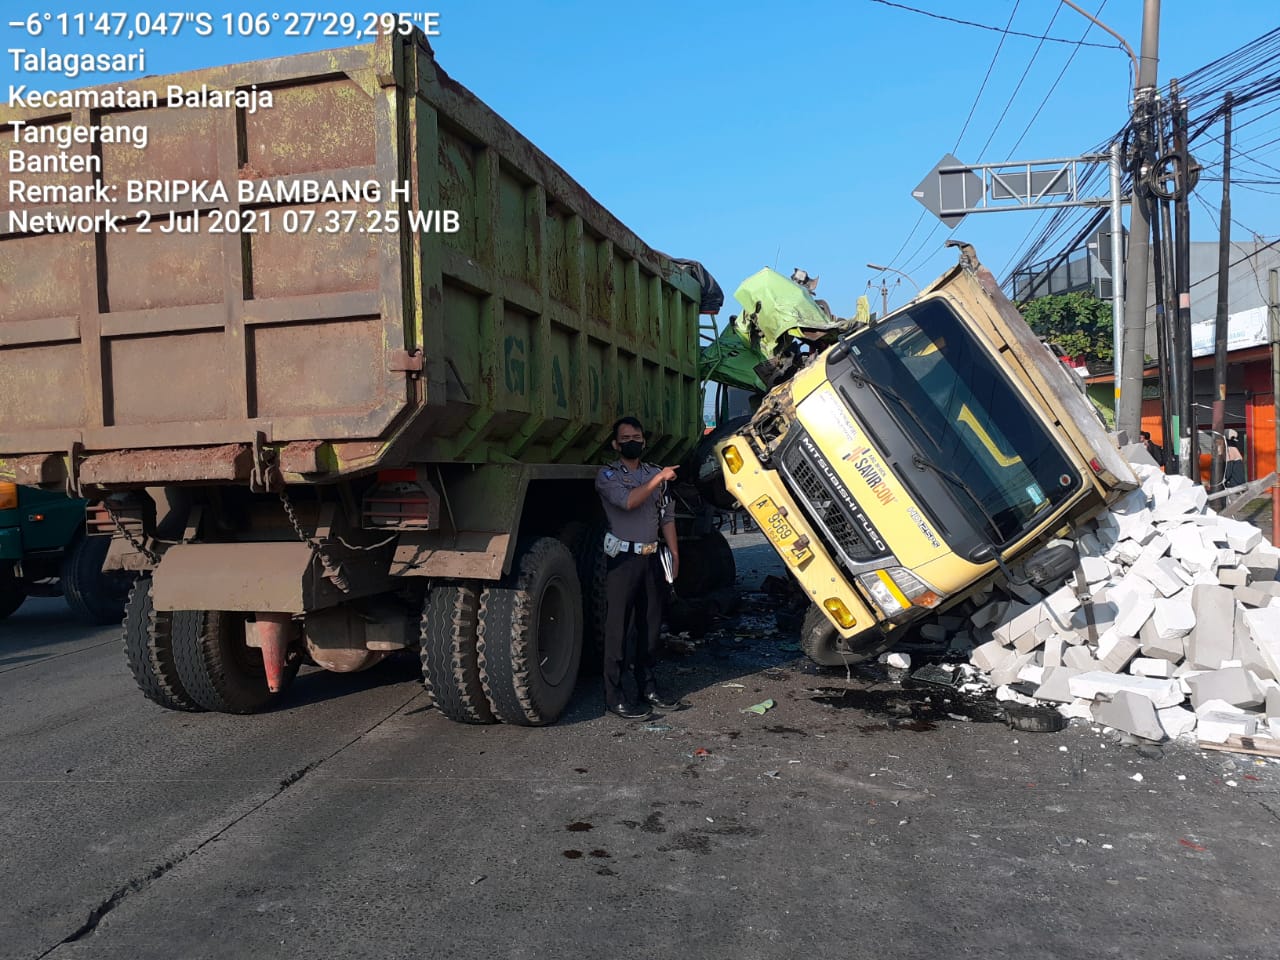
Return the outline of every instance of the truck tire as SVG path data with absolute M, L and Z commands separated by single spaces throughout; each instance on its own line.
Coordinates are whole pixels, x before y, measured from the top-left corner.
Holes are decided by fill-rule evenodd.
M 420 634 L 420 652 L 425 685 L 436 707 L 449 719 L 459 722 L 485 724 L 496 722 L 485 695 L 480 676 L 477 646 L 478 609 L 480 589 L 476 584 L 441 582 L 431 588 L 423 606 Z
M 483 688 L 494 715 L 503 722 L 531 726 L 553 723 L 568 704 L 574 688 L 582 652 L 582 608 L 581 591 L 573 557 L 557 538 L 541 537 L 520 552 L 512 575 L 501 585 L 487 587 L 481 592 L 478 652 Z
M 110 545 L 110 538 L 103 536 L 91 537 L 80 535 L 67 547 L 62 560 L 60 575 L 62 590 L 69 608 L 81 619 L 94 624 L 106 624 L 120 621 L 128 598 L 133 578 L 128 574 L 114 572 L 103 573 L 102 566 Z
M 196 616 L 193 612 L 154 611 L 150 576 L 136 580 L 128 598 L 123 624 L 123 642 L 128 666 L 140 690 L 148 699 L 166 709 L 195 712 L 204 709 L 189 696 L 179 679 L 172 648 L 172 623 L 174 619 Z
M 171 630 L 173 653 L 180 681 L 191 697 L 201 707 L 210 711 L 235 714 L 249 714 L 259 712 L 280 699 L 284 693 L 270 693 L 260 652 L 245 643 L 243 629 L 248 614 L 223 611 L 183 611 L 181 616 L 174 614 Z M 292 657 L 287 665 L 284 677 L 286 684 L 295 676 L 300 662 Z
M 580 673 L 598 673 L 602 667 L 607 600 L 605 579 L 607 573 L 606 558 L 603 551 L 603 539 L 607 527 L 603 522 L 591 523 L 575 520 L 567 523 L 557 534 L 557 538 L 563 542 L 574 557 L 582 598 L 583 620 L 583 650 L 580 662 Z
M 713 530 L 704 536 L 684 541 L 680 544 L 680 570 L 675 583 L 676 595 L 685 599 L 703 596 L 716 590 L 732 587 L 736 581 L 736 568 L 733 550 L 724 536 L 719 530 Z
M 800 633 L 800 646 L 807 657 L 819 666 L 842 667 L 857 664 L 876 657 L 894 644 L 897 638 L 887 637 L 880 631 L 874 628 L 848 641 L 842 642 L 835 628 L 816 604 L 810 604 L 803 620 Z
M 17 577 L 12 564 L 5 563 L 0 565 L 0 620 L 4 619 L 16 611 L 26 599 L 26 593 L 21 582 Z

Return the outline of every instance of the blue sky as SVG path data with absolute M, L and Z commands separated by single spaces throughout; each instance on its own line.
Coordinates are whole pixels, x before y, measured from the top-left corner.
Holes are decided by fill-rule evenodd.
M 892 262 L 923 284 L 955 261 L 942 244 L 949 234 L 927 214 L 913 234 L 921 208 L 909 193 L 942 154 L 952 150 L 966 162 L 1070 156 L 1093 147 L 1124 123 L 1132 81 L 1128 57 L 1117 48 L 1079 47 L 1009 35 L 1000 46 L 1001 34 L 933 19 L 868 0 L 779 4 L 750 0 L 636 4 L 435 0 L 405 9 L 440 11 L 442 34 L 433 42 L 442 66 L 521 130 L 649 243 L 671 254 L 703 260 L 731 295 L 738 282 L 762 266 L 802 267 L 822 278 L 818 293 L 846 316 L 876 274 L 864 264 Z M 1275 0 L 1164 0 L 1159 73 L 1162 83 L 1216 58 L 1276 26 Z M 1027 33 L 1079 41 L 1089 24 L 1078 13 L 1052 0 L 907 0 L 907 5 Z M 149 73 L 165 73 L 340 45 L 330 38 L 238 40 L 183 37 L 146 41 Z M 954 235 L 973 244 L 1001 280 L 1033 228 L 1035 213 L 1014 212 L 970 216 Z M 1235 193 L 1236 239 L 1280 235 L 1280 198 L 1258 191 Z M 378 7 L 318 0 L 297 7 L 209 2 L 182 5 L 118 0 L 110 8 L 131 13 L 175 7 L 213 12 L 298 9 L 361 12 Z M 6 28 L 6 47 L 44 45 L 52 51 L 135 50 L 139 42 L 24 38 L 17 30 Z M 1137 0 L 1107 0 L 1099 17 L 1139 48 L 1141 3 Z M 1195 204 L 1197 239 L 1214 239 L 1217 223 Z M 1258 145 L 1277 136 L 1272 116 L 1254 125 L 1248 136 Z M 43 2 L 40 11 L 101 10 L 105 4 Z M 1075 56 L 1035 122 L 1027 124 L 1074 51 Z M 1216 211 L 1221 186 L 1202 182 L 1199 194 Z M 1258 156 L 1280 167 L 1280 155 L 1273 144 Z M 52 77 L 43 86 L 57 88 L 87 83 Z M 5 90 L 14 77 L 7 56 L 0 71 Z M 1201 159 L 1215 163 L 1217 147 L 1206 141 Z M 1087 40 L 1110 44 L 1113 40 L 1094 27 Z M 967 126 L 965 122 L 990 67 L 990 77 Z M 891 304 L 905 300 L 906 284 L 891 291 Z M 6 13 L 29 10 L 6 1 Z

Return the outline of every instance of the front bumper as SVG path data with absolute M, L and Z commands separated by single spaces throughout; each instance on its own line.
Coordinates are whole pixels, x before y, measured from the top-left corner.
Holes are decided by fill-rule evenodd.
M 748 509 L 764 497 L 786 510 L 785 521 L 797 536 L 807 541 L 801 550 L 796 550 L 794 542 L 785 542 L 767 522 L 761 522 L 761 528 L 805 591 L 828 618 L 841 636 L 850 639 L 882 625 L 836 563 L 791 497 L 776 471 L 765 469 L 746 440 L 735 435 L 717 446 L 717 454 L 723 463 L 722 449 L 728 444 L 735 446 L 743 462 L 737 473 L 732 473 L 726 463 L 724 474 L 727 490 Z M 823 605 L 825 600 L 833 597 L 840 599 L 853 616 L 855 622 L 847 629 L 834 620 Z M 753 510 L 757 520 L 763 519 Z

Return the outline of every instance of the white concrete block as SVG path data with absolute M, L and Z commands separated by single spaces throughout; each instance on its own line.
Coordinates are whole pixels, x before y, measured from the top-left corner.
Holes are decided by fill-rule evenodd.
M 1117 673 L 1123 670 L 1139 650 L 1140 645 L 1136 639 L 1122 635 L 1111 645 L 1105 654 L 1099 649 L 1098 657 L 1101 670 Z
M 1061 666 L 1064 649 L 1066 642 L 1060 633 L 1056 633 L 1045 640 L 1043 651 L 1043 663 L 1046 668 Z
M 1274 554 L 1263 549 L 1268 544 L 1264 542 L 1259 544 L 1242 558 L 1242 565 L 1248 568 L 1254 581 L 1275 580 L 1277 576 L 1277 571 L 1280 567 Z
M 1013 646 L 1018 653 L 1030 653 L 1036 650 L 1042 646 L 1044 642 L 1044 638 L 1040 635 L 1040 628 L 1043 624 L 1043 620 L 1035 629 L 1025 632 L 1014 639 Z
M 1002 623 L 996 627 L 993 633 L 994 638 L 1008 645 L 1012 645 L 1017 638 L 1026 633 L 1033 631 L 1038 623 L 1045 617 L 1046 611 L 1041 605 L 1027 606 L 1018 603 L 1012 605 L 1006 613 Z
M 1080 600 L 1075 594 L 1074 589 L 1069 585 L 1060 588 L 1045 598 L 1045 605 L 1051 617 L 1061 626 L 1069 625 L 1072 613 L 1080 607 Z
M 1157 532 L 1144 546 L 1137 564 L 1152 564 L 1166 554 L 1170 547 L 1170 541 L 1162 534 Z
M 1221 700 L 1241 708 L 1260 707 L 1264 702 L 1264 696 L 1248 671 L 1240 667 L 1203 672 L 1186 680 L 1190 688 L 1192 706 L 1197 707 L 1211 700 Z
M 1220 565 L 1217 574 L 1218 583 L 1227 587 L 1246 586 L 1249 584 L 1249 576 L 1247 568 L 1236 566 Z
M 1198 715 L 1197 738 L 1201 741 L 1215 743 L 1225 743 L 1231 735 L 1250 736 L 1254 735 L 1257 729 L 1257 718 L 1255 717 L 1218 711 L 1212 711 Z
M 1208 700 L 1193 709 L 1199 715 L 1216 712 L 1242 715 L 1248 713 L 1244 709 L 1240 708 L 1221 700 Z
M 1167 569 L 1167 564 L 1172 558 L 1165 557 L 1155 561 L 1148 562 L 1145 557 L 1132 567 L 1132 572 L 1151 583 L 1160 595 L 1167 598 L 1181 590 L 1184 585 L 1183 579 Z
M 1234 598 L 1246 607 L 1257 608 L 1269 606 L 1272 595 L 1259 589 L 1254 585 L 1233 587 Z
M 1163 639 L 1158 634 L 1154 623 L 1149 619 L 1140 631 L 1139 638 L 1142 645 L 1141 651 L 1148 656 L 1166 659 L 1176 663 L 1182 660 L 1185 655 L 1185 638 L 1175 638 Z
M 1262 541 L 1262 534 L 1260 530 L 1251 524 L 1231 518 L 1219 518 L 1219 528 L 1225 536 L 1227 544 L 1236 553 L 1244 555 L 1249 553 L 1259 546 Z
M 1269 607 L 1255 610 L 1245 610 L 1244 621 L 1249 634 L 1272 678 L 1280 680 L 1280 607 Z
M 1095 721 L 1136 736 L 1155 741 L 1164 740 L 1165 733 L 1158 719 L 1155 706 L 1149 698 L 1130 691 L 1120 690 L 1109 698 L 1101 698 L 1094 702 L 1092 714 Z
M 1101 583 L 1111 576 L 1110 564 L 1100 555 L 1082 555 L 1081 562 L 1086 580 L 1089 584 Z
M 1039 685 L 1041 684 L 1045 667 L 1029 663 L 1022 667 L 1017 676 L 1018 681 Z
M 1077 550 L 1082 558 L 1092 559 L 1101 557 L 1105 551 L 1098 539 L 1096 533 L 1086 532 L 1081 534 L 1076 538 Z
M 1168 738 L 1174 739 L 1193 732 L 1197 725 L 1197 717 L 1195 713 L 1180 706 L 1157 709 L 1157 719 Z
M 1128 604 L 1118 603 L 1119 610 L 1115 623 L 1115 629 L 1122 635 L 1128 637 L 1137 637 L 1142 627 L 1152 615 L 1155 609 L 1155 600 L 1147 597 L 1135 597 Z
M 996 640 L 991 640 L 974 648 L 969 657 L 969 661 L 985 673 L 989 673 L 1014 654 Z
M 1012 658 L 997 666 L 989 675 L 989 680 L 992 685 L 999 686 L 1012 683 L 1017 680 L 1019 672 L 1027 665 L 1033 662 L 1033 654 L 1019 654 L 1015 653 Z
M 1194 621 L 1185 643 L 1188 661 L 1195 667 L 1212 670 L 1220 667 L 1223 661 L 1231 659 L 1234 654 L 1234 634 L 1235 602 L 1231 591 L 1219 585 L 1198 585 L 1192 588 L 1191 604 L 1194 609 Z
M 1079 675 L 1080 671 L 1065 667 L 1045 667 L 1042 673 L 1040 685 L 1034 693 L 1036 699 L 1058 702 L 1068 702 L 1074 699 L 1069 689 L 1069 680 L 1073 677 Z
M 1081 673 L 1096 670 L 1098 664 L 1089 649 L 1083 645 L 1069 647 L 1065 650 L 1062 658 L 1063 666 Z
M 1195 625 L 1195 613 L 1190 603 L 1181 600 L 1160 598 L 1156 600 L 1152 620 L 1158 637 L 1162 640 L 1170 640 L 1186 636 Z
M 1069 683 L 1070 692 L 1076 697 L 1091 699 L 1101 694 L 1111 696 L 1119 691 L 1124 690 L 1148 697 L 1157 707 L 1172 706 L 1181 703 L 1185 697 L 1174 680 L 1132 676 L 1098 671 L 1091 671 L 1072 678 Z
M 976 628 L 987 627 L 1000 622 L 1008 608 L 1008 601 L 994 601 L 979 606 L 970 619 L 972 626 Z
M 1171 661 L 1162 658 L 1146 657 L 1136 657 L 1129 665 L 1128 670 L 1132 675 L 1160 678 L 1168 678 L 1172 677 L 1175 666 Z

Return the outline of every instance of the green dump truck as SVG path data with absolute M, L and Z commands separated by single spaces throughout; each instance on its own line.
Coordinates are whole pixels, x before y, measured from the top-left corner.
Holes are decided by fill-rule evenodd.
M 63 596 L 74 614 L 93 624 L 119 623 L 132 577 L 120 572 L 102 572 L 109 541 L 85 536 L 85 501 L 9 482 L 0 482 L 0 621 L 17 611 L 29 596 Z
M 698 352 L 701 272 L 652 250 L 532 144 L 439 67 L 425 38 L 415 33 L 361 46 L 77 91 L 79 107 L 0 109 L 0 134 L 18 123 L 145 126 L 147 149 L 107 136 L 73 146 L 92 173 L 45 177 L 48 186 L 101 186 L 113 214 L 86 231 L 45 229 L 35 215 L 66 212 L 55 190 L 46 205 L 23 205 L 27 228 L 0 236 L 0 477 L 89 497 L 88 530 L 111 538 L 108 565 L 142 573 L 129 602 L 123 636 L 130 666 L 144 694 L 167 708 L 249 713 L 270 705 L 304 662 L 337 671 L 362 670 L 395 651 L 418 648 L 434 703 L 453 720 L 537 725 L 554 721 L 569 700 L 594 614 L 602 532 L 593 482 L 616 416 L 635 413 L 649 428 L 648 459 L 681 462 L 702 436 Z M 253 93 L 253 106 L 166 108 L 170 87 Z

